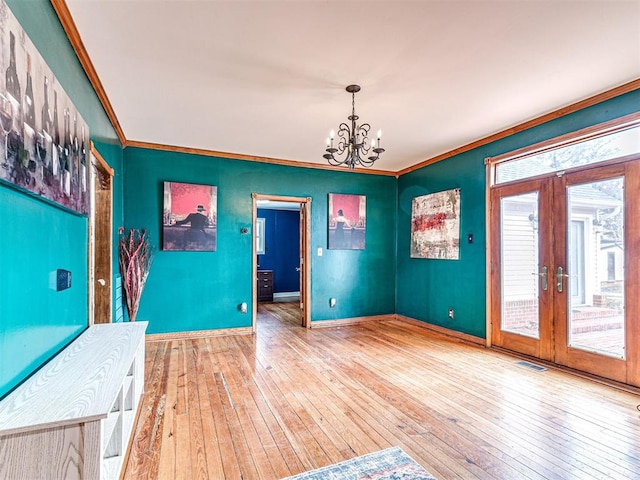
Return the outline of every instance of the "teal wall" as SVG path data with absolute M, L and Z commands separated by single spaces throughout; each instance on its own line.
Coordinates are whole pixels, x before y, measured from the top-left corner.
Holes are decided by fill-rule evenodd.
M 479 337 L 486 338 L 486 275 L 485 268 L 486 256 L 485 193 L 486 177 L 484 159 L 523 147 L 638 111 L 640 107 L 640 89 L 627 94 L 554 120 L 417 170 L 401 176 L 398 180 L 397 279 L 397 313 L 416 319 Z M 458 187 L 461 188 L 461 235 L 460 260 L 455 260 L 410 259 L 410 237 L 411 203 L 414 197 Z M 474 244 L 468 244 L 466 236 L 471 232 L 474 236 Z M 448 318 L 448 308 L 454 308 L 454 320 Z
M 0 183 L 0 397 L 7 392 L 67 344 L 85 328 L 87 323 L 87 219 L 52 205 L 42 200 Z M 111 124 L 80 65 L 51 5 L 48 0 L 6 0 L 9 6 L 88 124 L 92 140 L 105 159 L 117 172 L 115 183 L 115 225 L 122 223 L 122 150 Z M 51 283 L 51 275 L 58 267 L 72 271 L 72 289 L 57 293 Z
M 0 290 L 2 297 L 0 308 L 0 375 L 3 387 L 0 394 L 12 387 L 76 336 L 86 327 L 87 319 L 87 244 L 77 240 L 86 237 L 87 221 L 86 217 L 74 215 L 12 189 L 0 185 L 0 223 L 3 227 L 0 236 Z M 72 272 L 72 288 L 57 293 L 54 274 L 59 267 Z
M 252 193 L 312 197 L 311 258 L 312 321 L 395 313 L 395 255 L 396 181 L 394 177 L 284 166 L 137 148 L 125 148 L 124 159 L 125 186 L 124 197 L 126 228 L 147 228 L 156 251 L 137 318 L 150 321 L 148 333 L 156 333 L 251 326 L 251 315 L 238 313 L 237 305 L 246 301 L 251 307 L 252 287 L 252 234 L 240 234 L 241 227 L 252 227 Z M 209 184 L 218 186 L 218 243 L 216 252 L 165 252 L 161 250 L 162 187 L 164 181 Z M 367 218 L 366 249 L 361 251 L 327 250 L 328 193 L 343 193 L 367 195 Z M 329 297 L 337 298 L 336 308 L 329 308 Z M 323 257 L 316 256 L 318 246 L 323 249 Z

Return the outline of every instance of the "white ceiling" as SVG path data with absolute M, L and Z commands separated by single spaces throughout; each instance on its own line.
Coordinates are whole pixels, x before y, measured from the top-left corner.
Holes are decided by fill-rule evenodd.
M 228 0 L 66 0 L 73 19 L 128 140 L 324 164 L 325 137 L 350 115 L 351 99 L 344 87 L 355 82 L 363 87 L 356 97 L 356 113 L 376 131 L 381 127 L 386 152 L 373 168 L 396 171 L 640 77 L 640 1 L 525 0 L 411 1 L 264 0 L 258 1 Z

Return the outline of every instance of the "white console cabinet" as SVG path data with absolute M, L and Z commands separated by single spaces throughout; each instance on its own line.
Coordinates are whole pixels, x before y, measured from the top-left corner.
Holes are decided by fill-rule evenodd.
M 43 367 L 0 402 L 0 478 L 5 480 L 62 479 L 106 480 L 118 479 L 133 429 L 143 388 L 145 351 L 145 334 L 147 322 L 92 325 Z

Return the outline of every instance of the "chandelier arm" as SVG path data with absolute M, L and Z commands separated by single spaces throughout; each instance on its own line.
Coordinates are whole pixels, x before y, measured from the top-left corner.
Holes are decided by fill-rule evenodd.
M 359 149 L 356 154 L 355 156 L 354 154 L 354 168 L 356 164 L 357 165 L 360 165 L 366 167 L 373 165 L 373 161 L 370 160 L 365 157 L 360 156 L 361 151 Z
M 341 123 L 338 130 L 338 135 L 339 139 L 338 144 L 338 155 L 342 155 L 346 151 L 348 150 L 348 146 L 350 142 L 351 132 L 349 126 L 345 123 Z
M 371 147 L 369 139 L 368 134 L 371 128 L 370 124 L 364 123 L 358 127 L 358 134 L 361 138 L 361 141 L 358 143 L 361 145 L 360 150 L 364 155 L 367 155 Z
M 323 157 L 328 160 L 329 164 L 333 166 L 341 166 L 346 165 L 350 167 L 350 162 L 351 158 L 347 157 L 343 159 L 336 158 L 335 156 L 328 154 L 327 154 Z

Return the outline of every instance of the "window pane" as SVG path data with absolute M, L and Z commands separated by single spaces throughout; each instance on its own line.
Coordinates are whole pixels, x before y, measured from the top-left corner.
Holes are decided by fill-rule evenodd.
M 567 253 L 569 332 L 569 346 L 576 348 L 624 358 L 625 333 L 624 328 L 625 307 L 624 296 L 624 224 L 623 177 L 608 180 L 570 186 L 567 190 L 569 219 Z
M 496 168 L 496 184 L 522 179 L 604 161 L 623 156 L 640 152 L 640 125 L 636 127 L 560 148 L 546 152 L 532 155 L 498 164 Z
M 501 303 L 501 329 L 513 333 L 539 338 L 539 307 L 538 303 L 539 265 L 538 192 L 501 198 Z
M 256 228 L 255 232 L 256 244 L 256 250 L 258 255 L 262 255 L 265 254 L 265 218 L 256 218 Z

